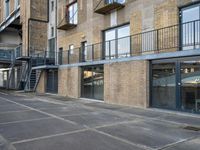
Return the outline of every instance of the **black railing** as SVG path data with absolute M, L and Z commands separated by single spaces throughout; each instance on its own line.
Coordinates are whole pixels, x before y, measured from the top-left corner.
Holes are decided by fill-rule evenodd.
M 10 50 L 0 49 L 0 60 L 7 61 L 12 61 L 14 58 L 14 50 Z
M 195 21 L 187 22 L 188 23 L 179 24 L 159 29 L 141 33 L 121 38 L 94 44 L 87 46 L 83 48 L 76 48 L 72 50 L 63 51 L 59 56 L 60 62 L 62 64 L 70 64 L 91 61 L 96 61 L 108 59 L 114 59 L 126 57 L 130 57 L 134 56 L 154 53 L 167 52 L 171 52 L 180 50 L 195 49 L 200 48 L 200 19 Z
M 32 64 L 33 67 L 37 66 L 48 65 L 56 65 L 57 52 L 56 54 L 56 52 L 44 51 L 42 52 L 38 52 L 36 53 L 31 56 Z

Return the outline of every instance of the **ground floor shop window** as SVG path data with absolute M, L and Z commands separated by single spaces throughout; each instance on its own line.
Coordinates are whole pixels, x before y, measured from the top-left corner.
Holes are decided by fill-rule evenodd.
M 196 112 L 200 112 L 200 58 L 183 58 L 181 59 L 173 60 L 153 61 L 152 64 L 152 106 L 155 107 L 165 108 L 172 109 L 177 109 L 187 111 Z
M 99 65 L 97 66 L 91 66 L 83 67 L 82 70 L 82 75 L 81 92 L 81 97 L 88 98 L 92 99 L 103 100 L 104 90 L 104 74 L 103 65 Z

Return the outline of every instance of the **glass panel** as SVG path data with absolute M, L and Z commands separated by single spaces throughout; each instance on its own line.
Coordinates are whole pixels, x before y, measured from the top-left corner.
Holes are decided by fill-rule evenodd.
M 74 4 L 69 7 L 69 23 L 73 24 L 77 24 L 78 22 L 78 7 L 77 3 Z
M 82 96 L 88 98 L 92 98 L 93 96 L 93 91 L 92 93 L 93 89 L 93 75 L 92 68 L 84 68 L 83 71 L 83 75 L 82 90 Z
M 105 41 L 107 41 L 105 45 L 106 47 L 106 57 L 108 60 L 109 56 L 109 52 L 111 56 L 111 58 L 115 58 L 116 46 L 116 40 L 114 39 L 118 38 L 116 36 L 116 31 L 114 30 L 109 30 L 111 31 L 106 31 L 105 34 Z
M 125 4 L 125 0 L 105 0 L 105 3 L 108 4 L 115 2 L 123 4 L 124 2 Z
M 200 28 L 199 24 L 200 25 L 199 21 L 195 21 L 200 19 L 200 11 L 199 6 L 198 6 L 191 8 L 187 8 L 182 11 L 182 23 L 187 23 L 182 25 L 182 40 L 183 50 L 191 49 L 196 48 L 197 44 L 198 43 L 200 42 L 199 38 Z M 195 36 L 195 41 L 194 39 Z M 195 44 L 195 48 L 194 46 Z M 199 45 L 198 46 L 199 48 Z
M 181 63 L 181 75 L 182 89 L 181 87 L 182 95 L 182 109 L 185 110 L 189 110 L 194 112 L 195 111 L 200 111 L 200 61 L 185 61 Z
M 94 87 L 94 99 L 103 100 L 104 86 L 104 73 L 103 66 L 98 67 L 94 68 L 93 73 L 94 81 L 93 79 Z
M 152 99 L 152 106 L 155 107 L 171 109 L 175 109 L 176 107 L 176 76 L 175 78 L 176 72 L 175 67 L 175 63 L 163 63 L 159 64 L 155 64 L 152 66 L 153 72 L 153 76 Z
M 101 65 L 99 66 L 92 66 L 83 68 L 83 72 L 82 87 L 82 97 L 94 99 L 101 100 L 103 100 L 104 90 L 104 73 L 103 66 Z
M 126 27 L 119 28 L 118 31 L 118 53 L 119 57 L 125 57 L 130 56 L 130 36 L 129 38 L 130 34 L 130 27 L 128 26 L 124 26 Z

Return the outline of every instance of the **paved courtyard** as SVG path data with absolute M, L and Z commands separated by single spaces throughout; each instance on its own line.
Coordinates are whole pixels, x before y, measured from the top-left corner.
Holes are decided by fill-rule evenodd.
M 83 100 L 66 99 L 59 97 L 55 98 L 54 96 L 36 96 L 28 94 L 16 93 L 9 93 L 4 91 L 0 91 L 0 150 L 149 150 L 153 149 L 174 150 L 200 150 L 200 116 L 196 115 L 158 110 L 154 109 L 142 109 L 118 106 Z

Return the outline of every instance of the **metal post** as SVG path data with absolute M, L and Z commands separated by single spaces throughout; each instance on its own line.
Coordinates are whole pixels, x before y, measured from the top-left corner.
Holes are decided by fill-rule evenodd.
M 111 41 L 109 41 L 109 59 L 111 59 Z
M 92 61 L 94 61 L 94 45 L 92 45 Z
M 194 46 L 194 50 L 196 47 L 196 32 L 195 34 L 196 30 L 195 25 L 196 22 L 194 20 L 193 24 L 194 30 L 194 44 L 193 42 Z

